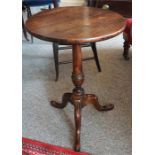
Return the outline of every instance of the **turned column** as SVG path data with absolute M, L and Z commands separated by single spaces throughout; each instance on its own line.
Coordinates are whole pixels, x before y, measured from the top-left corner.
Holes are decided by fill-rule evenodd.
M 81 101 L 84 94 L 84 90 L 81 86 L 83 83 L 84 79 L 84 75 L 82 69 L 82 57 L 81 46 L 79 45 L 73 45 L 73 65 L 72 80 L 75 87 L 73 90 L 72 96 L 71 97 L 71 101 L 74 106 L 74 111 L 75 127 L 75 149 L 76 151 L 80 151 L 80 140 L 81 124 L 81 111 L 82 105 Z

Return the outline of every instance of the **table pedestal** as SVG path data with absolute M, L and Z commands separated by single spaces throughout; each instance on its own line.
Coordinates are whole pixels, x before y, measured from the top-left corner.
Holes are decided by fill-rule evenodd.
M 81 87 L 84 81 L 84 75 L 82 69 L 82 57 L 81 48 L 80 44 L 74 44 L 73 47 L 73 68 L 72 79 L 73 83 L 75 86 L 72 93 L 64 93 L 63 97 L 62 98 L 62 103 L 59 103 L 55 101 L 51 101 L 51 105 L 57 108 L 63 109 L 62 108 L 66 107 L 67 103 L 69 102 L 74 105 L 74 110 L 75 128 L 76 128 L 75 135 L 75 151 L 80 151 L 80 141 L 81 123 L 81 109 L 85 106 L 89 104 L 93 104 L 95 108 L 99 111 L 106 111 L 111 110 L 115 107 L 113 106 L 115 105 L 111 104 L 100 105 L 98 99 L 96 95 L 92 94 L 85 94 L 84 89 Z

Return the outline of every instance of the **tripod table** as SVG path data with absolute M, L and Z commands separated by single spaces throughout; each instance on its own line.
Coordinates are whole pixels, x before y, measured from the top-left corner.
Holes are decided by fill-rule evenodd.
M 68 7 L 61 7 L 50 10 L 46 10 L 36 14 L 29 18 L 26 23 L 26 27 L 28 32 L 32 35 L 38 38 L 43 40 L 62 44 L 67 45 L 72 45 L 73 70 L 71 78 L 73 83 L 75 87 L 71 93 L 64 93 L 62 97 L 62 104 L 55 101 L 51 101 L 51 105 L 57 108 L 64 108 L 69 101 L 74 107 L 75 129 L 75 150 L 80 152 L 80 143 L 81 121 L 81 111 L 83 107 L 89 104 L 93 104 L 95 108 L 99 111 L 106 111 L 114 109 L 114 105 L 109 103 L 100 106 L 97 96 L 93 94 L 86 94 L 82 85 L 84 81 L 84 74 L 82 68 L 82 61 L 81 44 L 87 43 L 91 43 L 104 40 L 109 39 L 118 35 L 124 30 L 125 26 L 125 20 L 120 14 L 110 11 L 97 8 L 90 7 L 76 6 L 72 6 Z

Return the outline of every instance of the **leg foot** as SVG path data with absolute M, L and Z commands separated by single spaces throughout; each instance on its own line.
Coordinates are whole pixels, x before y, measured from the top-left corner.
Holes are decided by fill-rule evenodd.
M 61 109 L 65 108 L 68 102 L 70 102 L 71 93 L 65 93 L 62 98 L 62 103 L 59 103 L 55 101 L 50 101 L 50 103 L 53 107 Z
M 86 104 L 93 104 L 95 108 L 99 111 L 108 111 L 113 109 L 114 107 L 114 105 L 110 103 L 104 104 L 105 105 L 100 105 L 98 99 L 96 95 L 92 94 L 85 94 L 83 98 L 83 102 L 81 103 Z

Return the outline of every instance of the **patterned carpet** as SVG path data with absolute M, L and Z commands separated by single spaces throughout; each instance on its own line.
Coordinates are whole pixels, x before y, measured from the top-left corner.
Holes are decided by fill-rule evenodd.
M 30 139 L 23 137 L 22 140 L 22 155 L 89 155 L 89 154 L 81 152 L 76 152 L 73 150 L 66 148 L 64 148 L 50 144 L 44 143 L 43 142 Z
M 108 112 L 97 112 L 92 105 L 83 108 L 82 113 L 81 149 L 81 151 L 90 153 L 94 155 L 132 155 L 131 145 L 132 139 L 131 140 L 132 116 L 132 66 L 132 55 L 130 50 L 130 61 L 125 61 L 122 56 L 122 46 L 123 42 L 122 35 L 106 41 L 97 43 L 98 53 L 102 70 L 102 72 L 98 73 L 94 60 L 83 62 L 83 68 L 85 76 L 85 80 L 83 85 L 86 93 L 94 93 L 98 95 L 101 105 L 105 101 L 112 102 L 115 106 L 115 110 Z M 60 101 L 63 93 L 72 91 L 73 85 L 71 81 L 72 64 L 60 65 L 60 77 L 57 83 L 54 81 L 55 77 L 55 73 L 52 48 L 52 43 L 41 41 L 35 38 L 33 45 L 23 39 L 23 115 L 23 137 L 25 137 L 68 148 L 72 148 L 74 143 L 74 111 L 72 105 L 70 104 L 63 110 L 56 109 L 50 106 L 49 101 L 55 99 Z M 71 59 L 71 50 L 66 50 L 61 52 L 60 59 Z M 93 54 L 92 53 L 90 48 L 82 48 L 83 56 L 86 57 Z

